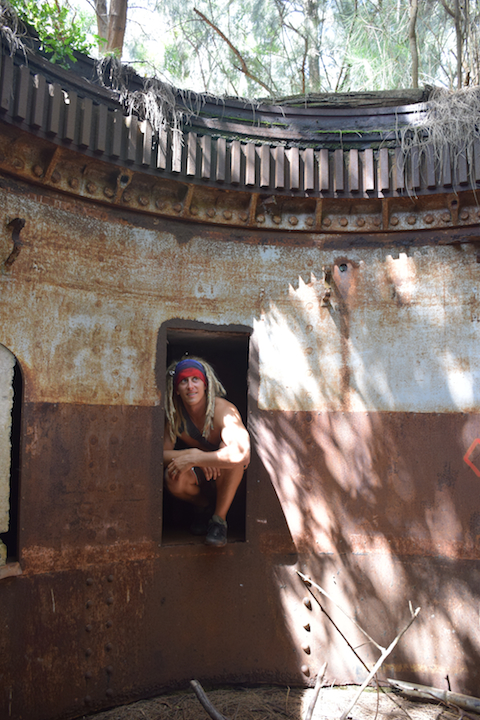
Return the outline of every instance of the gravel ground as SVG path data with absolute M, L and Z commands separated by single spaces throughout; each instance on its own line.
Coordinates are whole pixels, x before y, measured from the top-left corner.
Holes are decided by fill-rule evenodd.
M 207 696 L 215 708 L 229 720 L 303 720 L 313 696 L 313 689 L 305 689 L 270 686 L 234 688 L 205 689 Z M 459 713 L 450 714 L 440 704 L 411 701 L 389 691 L 382 693 L 368 687 L 348 715 L 352 720 L 452 720 L 459 717 Z M 85 716 L 85 720 L 209 720 L 209 716 L 201 706 L 192 689 L 140 701 L 101 713 Z M 313 720 L 337 720 L 348 707 L 357 691 L 356 687 L 325 687 L 321 689 L 315 708 Z

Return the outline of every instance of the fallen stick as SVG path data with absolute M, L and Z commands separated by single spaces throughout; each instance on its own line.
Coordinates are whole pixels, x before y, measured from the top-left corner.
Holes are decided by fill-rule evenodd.
M 313 585 L 316 589 L 333 603 L 357 628 L 366 638 L 382 652 L 386 649 L 377 643 L 357 622 L 354 618 L 353 618 L 340 606 L 336 603 L 333 599 L 323 588 L 299 571 L 297 569 L 297 574 L 304 582 L 308 586 L 309 584 Z
M 340 720 L 345 720 L 368 684 L 388 656 L 396 646 L 403 635 L 405 634 L 420 612 L 420 608 L 417 608 L 412 614 L 412 616 L 405 627 L 397 636 L 386 650 L 384 650 L 372 669 L 347 709 L 342 713 Z
M 313 696 L 305 716 L 305 720 L 311 720 L 321 687 L 323 686 L 323 682 L 327 666 L 327 662 L 325 662 L 319 671 L 316 679 Z
M 215 708 L 212 704 L 208 699 L 201 685 L 196 679 L 190 681 L 190 685 L 191 685 L 200 703 L 209 716 L 214 720 L 227 720 L 227 718 L 218 711 Z
M 475 697 L 456 693 L 450 691 L 422 685 L 414 683 L 405 682 L 388 678 L 387 681 L 393 686 L 408 696 L 414 698 L 431 699 L 439 700 L 449 705 L 453 705 L 466 710 L 470 710 L 480 714 L 480 699 Z
M 371 638 L 362 627 L 341 608 L 326 591 L 308 577 L 299 571 L 296 573 L 302 580 L 306 586 L 308 591 L 322 611 L 340 635 L 345 641 L 357 659 L 363 666 L 368 674 L 369 670 L 367 665 L 360 656 L 344 634 L 337 625 L 322 605 L 319 600 L 313 592 L 311 587 L 312 585 L 317 589 L 339 609 L 380 651 L 384 651 L 384 648 Z M 394 704 L 409 720 L 413 720 L 408 712 L 398 701 L 393 695 L 389 693 L 377 682 L 376 678 L 374 678 L 378 691 L 382 692 L 388 700 Z M 410 602 L 410 609 L 413 616 L 413 610 Z

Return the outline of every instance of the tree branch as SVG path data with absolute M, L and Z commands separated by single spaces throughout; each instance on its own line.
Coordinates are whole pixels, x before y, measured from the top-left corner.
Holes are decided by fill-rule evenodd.
M 416 26 L 418 14 L 418 0 L 410 0 L 409 27 L 409 43 L 412 62 L 412 88 L 418 88 L 418 71 L 419 65 L 418 50 L 416 32 Z
M 218 34 L 227 44 L 240 62 L 241 67 L 239 69 L 249 78 L 264 88 L 270 95 L 274 94 L 271 88 L 270 88 L 257 77 L 249 71 L 247 64 L 243 57 L 239 51 L 217 26 L 202 13 L 198 9 L 194 8 L 194 12 Z
M 207 697 L 200 683 L 196 680 L 191 680 L 190 684 L 203 708 L 212 719 L 213 720 L 227 720 L 223 714 L 222 714 L 215 708 Z
M 447 4 L 445 0 L 440 0 L 442 5 L 447 13 L 452 17 L 455 18 L 455 13 Z

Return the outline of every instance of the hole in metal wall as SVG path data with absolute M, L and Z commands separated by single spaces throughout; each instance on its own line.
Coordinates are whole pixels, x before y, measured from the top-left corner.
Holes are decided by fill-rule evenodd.
M 247 425 L 249 332 L 198 330 L 193 329 L 167 328 L 166 368 L 173 361 L 182 359 L 183 355 L 193 355 L 201 357 L 211 364 L 226 390 L 227 394 L 226 398 L 238 408 L 245 425 Z M 173 497 L 168 491 L 164 488 L 163 502 L 162 545 L 204 543 L 204 537 L 197 538 L 189 533 L 192 513 L 192 506 Z M 228 515 L 228 542 L 245 542 L 246 493 L 247 471 L 236 494 Z

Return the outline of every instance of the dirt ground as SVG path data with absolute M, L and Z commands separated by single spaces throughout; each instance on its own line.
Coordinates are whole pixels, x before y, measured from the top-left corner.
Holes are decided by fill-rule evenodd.
M 313 689 L 306 689 L 270 686 L 226 688 L 211 690 L 205 687 L 206 695 L 215 708 L 229 720 L 303 720 L 313 697 Z M 348 716 L 353 720 L 453 720 L 460 717 L 460 713 L 448 712 L 440 704 L 412 701 L 390 691 L 382 692 L 367 687 Z M 209 716 L 202 707 L 192 689 L 137 702 L 108 711 L 86 717 L 85 720 L 209 720 Z M 321 689 L 314 711 L 313 720 L 337 720 L 348 707 L 357 691 L 356 687 L 325 687 Z

